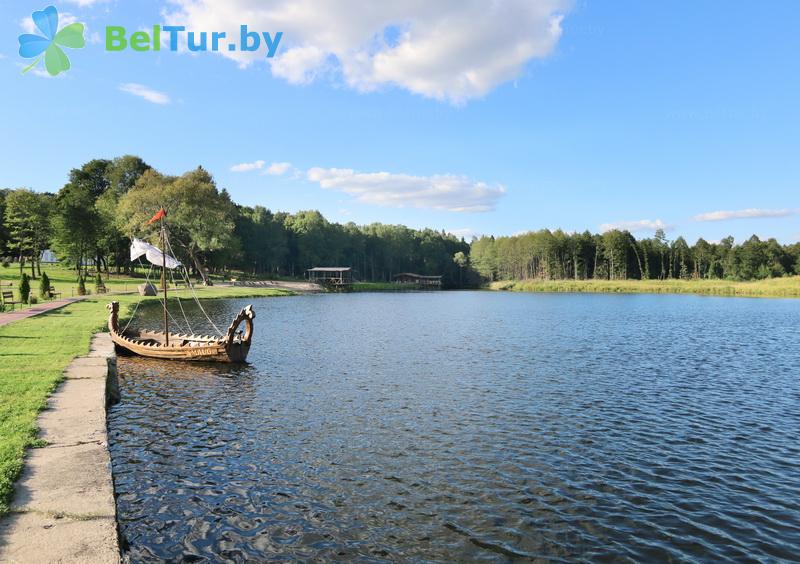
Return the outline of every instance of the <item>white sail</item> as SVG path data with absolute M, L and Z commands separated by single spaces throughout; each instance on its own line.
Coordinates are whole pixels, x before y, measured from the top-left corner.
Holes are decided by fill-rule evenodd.
M 131 260 L 133 261 L 144 255 L 149 262 L 154 265 L 159 267 L 164 265 L 164 256 L 166 259 L 165 264 L 167 268 L 174 269 L 181 266 L 181 262 L 169 255 L 165 255 L 160 249 L 140 239 L 134 238 L 132 241 L 130 250 L 131 256 Z

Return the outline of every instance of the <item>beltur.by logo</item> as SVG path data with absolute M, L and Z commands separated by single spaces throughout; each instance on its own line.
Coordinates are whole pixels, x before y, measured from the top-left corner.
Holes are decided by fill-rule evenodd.
M 29 34 L 23 34 L 19 36 L 19 55 L 24 58 L 36 58 L 33 62 L 22 70 L 22 74 L 28 72 L 44 58 L 45 68 L 49 75 L 55 76 L 62 72 L 69 70 L 71 66 L 69 59 L 61 47 L 77 49 L 85 47 L 84 28 L 83 23 L 72 23 L 59 30 L 58 25 L 58 12 L 54 6 L 48 6 L 43 10 L 33 12 L 32 17 L 34 24 L 43 35 Z
M 162 32 L 168 35 L 165 47 L 172 51 L 177 51 L 181 34 L 186 33 L 186 45 L 189 51 L 197 52 L 210 51 L 215 52 L 220 50 L 250 52 L 258 51 L 263 41 L 266 57 L 270 58 L 274 56 L 282 37 L 282 32 L 277 32 L 273 35 L 268 32 L 249 31 L 247 25 L 241 25 L 237 43 L 234 38 L 228 38 L 226 32 L 186 31 L 185 26 L 172 25 L 168 26 L 153 25 L 152 34 L 141 30 L 133 32 L 128 38 L 127 30 L 122 26 L 107 26 L 105 30 L 105 47 L 107 51 L 122 51 L 128 48 L 138 52 L 153 51 L 160 51 L 162 47 Z
M 179 25 L 152 25 L 152 32 L 137 30 L 129 35 L 124 26 L 105 26 L 105 47 L 107 51 L 122 51 L 129 49 L 139 52 L 162 50 L 162 32 L 165 36 L 165 49 L 177 52 L 184 36 L 187 49 L 194 52 L 226 50 L 230 52 L 256 52 L 263 48 L 267 58 L 274 57 L 283 36 L 282 32 L 275 33 L 251 31 L 246 24 L 240 26 L 238 37 L 228 38 L 225 31 L 186 31 L 186 27 Z M 85 47 L 84 31 L 86 27 L 81 23 L 71 23 L 58 30 L 59 17 L 57 9 L 52 5 L 32 14 L 33 23 L 42 35 L 26 33 L 19 36 L 19 55 L 25 59 L 35 59 L 21 71 L 23 75 L 32 69 L 43 59 L 48 75 L 55 76 L 70 69 L 72 64 L 62 47 L 76 49 Z

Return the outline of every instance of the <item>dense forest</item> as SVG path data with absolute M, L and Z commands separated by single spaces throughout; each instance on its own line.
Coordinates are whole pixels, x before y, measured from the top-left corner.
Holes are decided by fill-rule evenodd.
M 273 212 L 260 206 L 251 207 L 235 204 L 224 189 L 218 189 L 211 175 L 201 167 L 176 177 L 161 174 L 136 156 L 125 156 L 110 160 L 96 159 L 70 172 L 68 182 L 55 194 L 34 192 L 26 189 L 0 190 L 0 255 L 6 263 L 16 260 L 20 269 L 29 268 L 34 277 L 40 268 L 38 261 L 43 249 L 53 249 L 60 260 L 76 267 L 76 278 L 87 261 L 94 261 L 105 273 L 131 270 L 128 252 L 130 237 L 148 238 L 157 245 L 156 227 L 145 228 L 146 221 L 162 206 L 166 209 L 174 253 L 200 278 L 207 273 L 234 270 L 257 276 L 303 276 L 306 269 L 315 266 L 353 266 L 357 280 L 387 281 L 400 272 L 443 275 L 445 285 L 452 286 L 468 282 L 467 261 L 470 244 L 452 235 L 430 229 L 416 230 L 400 225 L 331 223 L 317 211 Z
M 754 235 L 737 246 L 731 236 L 715 244 L 700 238 L 691 246 L 682 236 L 670 241 L 662 230 L 657 230 L 653 238 L 635 239 L 628 231 L 612 230 L 599 235 L 588 232 L 570 234 L 562 231 L 541 230 L 511 237 L 482 237 L 472 242 L 470 257 L 471 266 L 486 280 L 548 279 L 596 279 L 613 280 L 636 279 L 712 279 L 751 280 L 800 274 L 800 243 L 782 245 L 772 238 L 764 242 Z
M 201 166 L 178 177 L 161 174 L 138 157 L 128 155 L 111 160 L 95 159 L 70 172 L 68 182 L 55 194 L 19 189 L 0 189 L 0 253 L 5 265 L 14 260 L 37 276 L 41 251 L 52 248 L 61 260 L 75 267 L 77 278 L 83 265 L 92 260 L 105 272 L 129 272 L 128 247 L 131 236 L 153 239 L 156 230 L 144 224 L 162 206 L 167 210 L 175 254 L 199 277 L 205 278 L 208 272 L 238 271 L 256 276 L 301 276 L 312 266 L 351 266 L 360 281 L 387 281 L 402 271 L 442 275 L 446 286 L 474 286 L 483 281 L 521 279 L 677 279 L 710 278 L 745 280 L 800 274 L 800 243 L 782 245 L 775 240 L 761 241 L 755 236 L 737 245 L 730 236 L 715 244 L 701 239 L 691 246 L 681 236 L 671 241 L 659 230 L 653 238 L 636 239 L 627 231 L 613 230 L 600 234 L 542 230 L 509 237 L 482 237 L 469 243 L 443 231 L 410 229 L 402 225 L 331 223 L 317 211 L 302 211 L 292 214 L 236 204 Z

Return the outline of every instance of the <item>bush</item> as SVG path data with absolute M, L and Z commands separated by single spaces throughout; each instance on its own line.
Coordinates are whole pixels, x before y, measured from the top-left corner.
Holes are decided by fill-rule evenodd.
M 42 276 L 40 282 L 40 287 L 39 294 L 44 300 L 50 297 L 49 289 L 50 287 L 50 282 L 49 278 L 46 273 L 42 273 Z
M 3 259 L 0 263 L 1 264 L 3 268 L 8 268 L 10 265 L 11 264 L 9 260 L 7 259 Z
M 82 296 L 87 295 L 86 287 L 84 277 L 80 275 L 78 283 L 78 289 L 77 291 L 78 295 Z
M 19 289 L 20 299 L 23 303 L 27 303 L 29 299 L 30 291 L 30 279 L 27 273 L 23 273 L 20 280 Z
M 38 303 L 38 299 L 35 295 L 31 294 L 29 295 L 28 304 L 30 305 L 34 305 Z

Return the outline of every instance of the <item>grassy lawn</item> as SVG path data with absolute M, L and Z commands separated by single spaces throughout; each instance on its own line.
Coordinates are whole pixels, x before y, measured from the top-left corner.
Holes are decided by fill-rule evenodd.
M 77 277 L 75 271 L 59 265 L 42 265 L 42 272 L 47 274 L 51 284 L 57 292 L 61 292 L 63 297 L 69 297 L 77 294 Z M 144 283 L 144 277 L 134 277 L 122 275 L 115 275 L 107 276 L 103 273 L 102 278 L 109 291 L 116 291 L 135 290 L 136 285 Z M 0 281 L 13 283 L 13 289 L 17 298 L 20 275 L 18 265 L 13 264 L 8 267 L 0 267 Z M 31 293 L 39 298 L 39 277 L 35 280 L 31 280 Z M 95 282 L 93 278 L 86 281 L 86 287 L 92 294 L 95 290 Z M 30 276 L 30 268 L 26 267 L 24 271 Z
M 351 290 L 357 292 L 388 291 L 399 291 L 417 289 L 411 285 L 388 282 L 356 282 L 351 285 Z
M 492 282 L 489 289 L 496 290 L 535 292 L 644 293 L 678 293 L 727 296 L 771 297 L 800 297 L 800 276 L 742 282 L 721 280 L 621 280 L 617 281 L 603 280 L 538 280 L 506 281 Z
M 42 272 L 47 274 L 56 292 L 60 292 L 62 298 L 76 296 L 78 287 L 76 274 L 74 270 L 57 264 L 51 265 L 42 265 Z M 135 291 L 138 285 L 145 283 L 144 271 L 139 268 L 140 274 L 136 276 L 109 274 L 111 275 L 102 274 L 103 281 L 109 292 Z M 3 290 L 13 290 L 15 299 L 19 299 L 18 289 L 20 280 L 18 264 L 13 264 L 7 267 L 0 266 L 0 282 L 3 282 Z M 31 280 L 31 295 L 35 296 L 40 304 L 47 301 L 39 295 L 39 277 L 35 280 Z M 232 278 L 240 280 L 253 280 L 260 279 L 237 272 L 231 272 L 225 280 Z M 86 280 L 86 288 L 90 294 L 95 294 L 95 278 Z M 272 276 L 270 280 L 279 280 L 298 281 L 294 278 Z M 211 279 L 215 284 L 223 281 L 223 276 L 211 275 Z M 159 274 L 155 273 L 150 280 L 157 284 Z M 27 265 L 24 271 L 30 276 L 30 269 Z M 16 309 L 30 307 L 17 304 Z M 7 287 L 9 282 L 13 284 L 12 288 Z
M 46 399 L 61 380 L 63 371 L 73 358 L 87 353 L 92 333 L 105 329 L 107 318 L 106 304 L 110 300 L 104 296 L 94 296 L 46 314 L 0 326 L 0 515 L 7 512 L 13 490 L 13 483 L 21 471 L 25 448 L 36 445 L 36 421 L 38 413 L 46 404 Z M 292 294 L 284 290 L 234 287 L 219 288 L 210 287 L 196 290 L 199 298 L 284 296 Z M 133 306 L 138 299 L 138 295 L 121 295 L 113 298 L 121 302 L 121 312 Z

